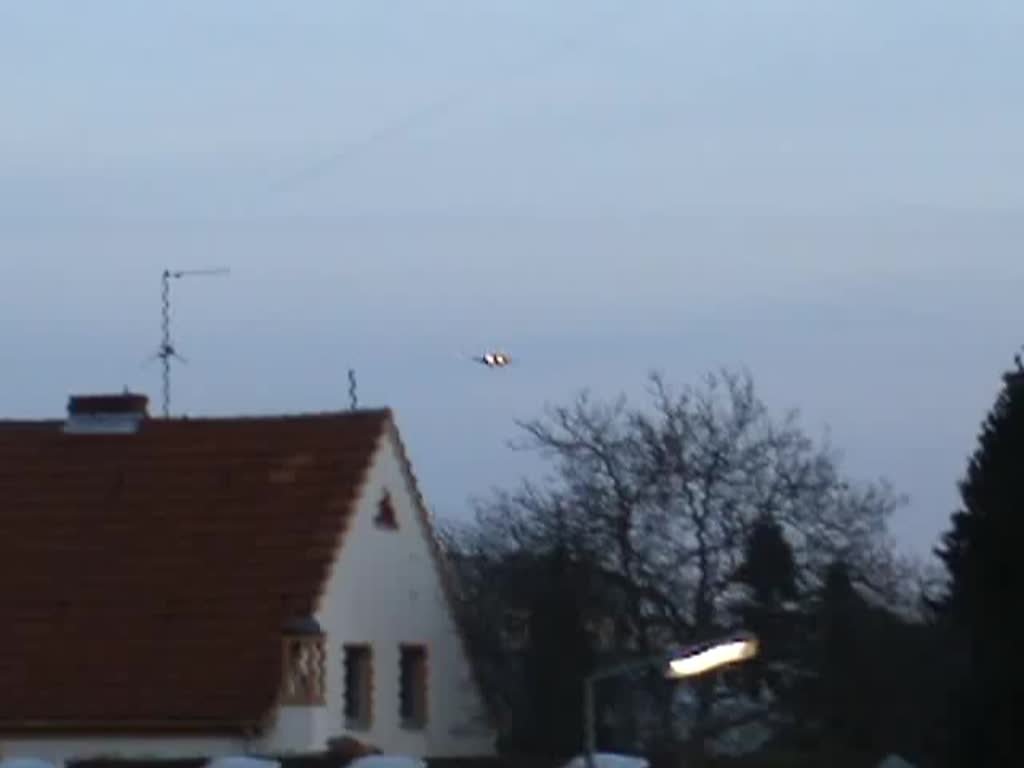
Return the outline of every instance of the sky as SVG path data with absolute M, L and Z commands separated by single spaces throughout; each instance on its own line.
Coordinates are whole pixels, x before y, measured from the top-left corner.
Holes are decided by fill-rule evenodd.
M 956 504 L 956 484 L 1003 372 L 1024 340 L 1020 297 L 1024 283 L 1024 3 L 977 0 L 617 0 L 443 0 L 166 2 L 3 0 L 0 17 L 0 417 L 59 417 L 71 392 L 141 389 L 159 406 L 159 281 L 161 270 L 229 266 L 230 277 L 184 279 L 173 284 L 174 339 L 188 362 L 173 371 L 173 410 L 193 415 L 284 413 L 348 408 L 348 368 L 356 369 L 360 405 L 394 407 L 429 504 L 440 517 L 468 516 L 469 500 L 540 470 L 538 463 L 508 449 L 515 422 L 588 388 L 597 395 L 640 397 L 651 368 L 684 385 L 720 366 L 747 367 L 773 412 L 798 408 L 811 435 L 829 434 L 854 479 L 886 478 L 910 498 L 892 528 L 908 551 L 928 553 Z M 517 364 L 497 372 L 472 365 L 467 356 L 489 349 L 507 350 Z

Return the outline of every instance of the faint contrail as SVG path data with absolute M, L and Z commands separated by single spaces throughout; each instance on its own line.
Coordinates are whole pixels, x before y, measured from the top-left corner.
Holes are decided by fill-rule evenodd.
M 307 181 L 326 175 L 350 156 L 387 139 L 407 131 L 418 123 L 433 116 L 443 114 L 459 102 L 471 96 L 476 88 L 466 88 L 411 112 L 395 123 L 381 128 L 365 137 L 356 140 L 332 154 L 320 159 L 315 162 L 272 183 L 269 190 L 272 193 L 286 190 Z
M 347 144 L 337 151 L 281 178 L 271 183 L 266 190 L 270 195 L 299 187 L 304 183 L 323 177 L 336 169 L 352 156 L 390 138 L 406 133 L 425 120 L 445 114 L 460 104 L 470 100 L 480 92 L 494 93 L 494 78 L 490 78 L 456 90 L 444 97 L 408 113 L 396 122 L 382 127 L 365 137 Z M 572 35 L 562 37 L 547 55 L 532 57 L 528 62 L 534 67 L 546 65 L 577 46 L 593 28 Z M 606 19 L 605 26 L 616 27 L 620 15 L 637 9 L 626 2 L 611 19 Z

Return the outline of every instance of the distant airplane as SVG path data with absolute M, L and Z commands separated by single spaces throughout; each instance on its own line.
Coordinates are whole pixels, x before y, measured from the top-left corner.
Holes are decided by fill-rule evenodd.
M 510 356 L 502 352 L 486 352 L 481 355 L 472 358 L 474 361 L 491 368 L 501 368 L 510 365 L 512 361 Z

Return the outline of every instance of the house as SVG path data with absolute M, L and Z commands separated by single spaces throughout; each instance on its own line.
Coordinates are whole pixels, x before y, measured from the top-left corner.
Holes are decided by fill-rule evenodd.
M 145 396 L 126 394 L 71 397 L 66 420 L 0 423 L 0 757 L 30 756 L 54 760 L 95 756 L 209 756 L 318 750 L 331 738 L 347 735 L 389 752 L 438 757 L 491 754 L 495 743 L 487 708 L 455 616 L 452 585 L 392 414 L 389 410 L 253 418 L 149 419 Z

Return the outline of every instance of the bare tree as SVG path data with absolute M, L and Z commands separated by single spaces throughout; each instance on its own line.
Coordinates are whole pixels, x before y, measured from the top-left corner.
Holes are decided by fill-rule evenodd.
M 519 423 L 523 435 L 514 447 L 539 452 L 551 462 L 552 474 L 544 484 L 526 482 L 515 491 L 501 491 L 479 506 L 472 548 L 481 556 L 504 557 L 519 551 L 542 551 L 556 541 L 565 543 L 591 566 L 603 586 L 612 585 L 625 597 L 619 631 L 640 638 L 641 650 L 698 640 L 739 621 L 733 606 L 744 589 L 742 567 L 746 543 L 757 522 L 769 517 L 781 528 L 794 554 L 799 589 L 806 594 L 819 585 L 829 563 L 843 561 L 859 587 L 888 601 L 899 587 L 899 573 L 887 537 L 887 520 L 902 501 L 885 483 L 856 485 L 842 478 L 836 453 L 826 441 L 813 441 L 801 428 L 795 413 L 774 420 L 756 394 L 750 374 L 722 371 L 709 375 L 700 386 L 674 390 L 657 374 L 650 375 L 647 404 L 637 408 L 622 398 L 609 403 L 596 401 L 585 391 L 570 405 L 548 407 L 540 418 Z M 714 731 L 713 686 L 701 687 L 696 715 L 698 733 Z

